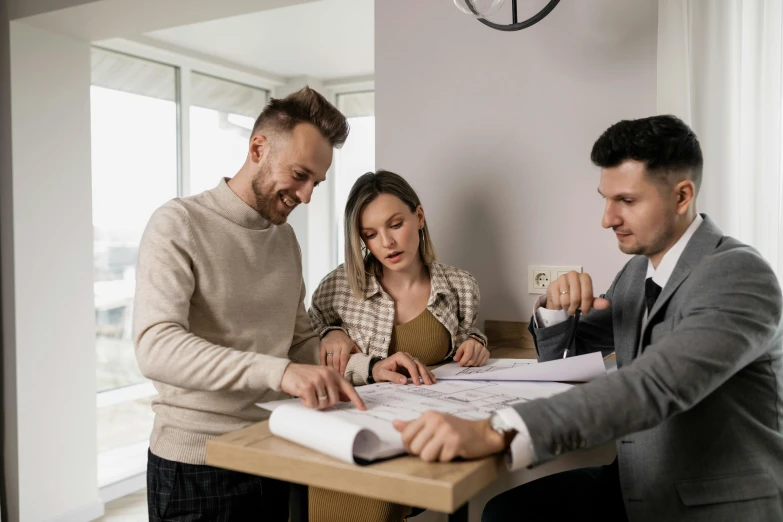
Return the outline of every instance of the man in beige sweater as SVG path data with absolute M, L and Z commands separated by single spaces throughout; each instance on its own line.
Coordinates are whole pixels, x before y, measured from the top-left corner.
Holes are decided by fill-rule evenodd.
M 307 87 L 283 99 L 273 99 L 255 122 L 245 163 L 233 178 L 221 180 L 216 188 L 194 196 L 169 201 L 152 215 L 139 248 L 134 323 L 136 353 L 142 373 L 154 382 L 160 396 L 152 403 L 156 418 L 151 436 L 147 475 L 149 520 L 226 520 L 288 520 L 288 487 L 284 483 L 204 465 L 207 440 L 264 419 L 267 414 L 254 403 L 298 396 L 308 407 L 325 408 L 346 397 L 363 409 L 361 400 L 348 382 L 331 368 L 319 366 L 318 341 L 302 302 L 305 296 L 300 249 L 287 217 L 299 203 L 308 203 L 315 187 L 323 181 L 332 161 L 333 148 L 344 144 L 349 130 L 345 117 L 318 93 Z

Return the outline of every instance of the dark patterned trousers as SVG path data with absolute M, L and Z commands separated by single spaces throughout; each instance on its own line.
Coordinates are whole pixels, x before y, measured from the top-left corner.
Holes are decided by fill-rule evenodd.
M 147 481 L 148 509 L 150 521 L 194 522 L 199 521 L 222 522 L 256 521 L 287 522 L 289 511 L 289 484 L 284 482 L 204 465 L 193 465 L 166 460 L 148 452 Z

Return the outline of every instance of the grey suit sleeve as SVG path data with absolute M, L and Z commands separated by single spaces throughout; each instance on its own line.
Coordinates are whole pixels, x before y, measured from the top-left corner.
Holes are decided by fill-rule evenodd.
M 615 351 L 611 308 L 607 310 L 593 310 L 579 318 L 575 337 L 576 349 L 576 354 L 581 355 L 597 351 L 601 351 L 604 356 Z M 568 342 L 567 335 L 571 326 L 576 319 L 572 317 L 561 323 L 545 328 L 536 328 L 534 316 L 529 322 L 529 330 L 534 339 L 539 361 L 548 361 L 562 358 Z M 606 294 L 601 296 L 611 302 L 616 282 L 626 269 L 624 267 L 618 274 Z
M 780 288 L 776 276 L 758 253 L 750 249 L 727 251 L 704 261 L 691 276 L 692 281 L 676 326 L 661 341 L 647 347 L 642 355 L 619 371 L 551 398 L 519 404 L 515 408 L 529 428 L 537 463 L 548 460 L 561 452 L 604 444 L 631 433 L 649 429 L 695 406 L 744 367 L 770 350 L 778 342 L 782 303 Z

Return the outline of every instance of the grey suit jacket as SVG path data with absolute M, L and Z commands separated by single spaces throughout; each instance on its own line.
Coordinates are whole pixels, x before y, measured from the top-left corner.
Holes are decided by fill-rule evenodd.
M 616 277 L 605 297 L 611 301 L 611 309 L 583 314 L 576 328 L 576 353 L 616 351 L 618 371 L 554 397 L 520 404 L 515 407 L 530 431 L 536 465 L 564 452 L 616 441 L 621 486 L 629 521 L 783 521 L 783 354 L 781 322 L 782 297 L 776 275 L 755 249 L 724 235 L 707 216 L 692 237 L 650 313 L 645 330 L 649 330 L 650 344 L 639 350 L 647 260 L 643 255 L 632 258 Z M 562 358 L 570 320 L 548 328 L 533 329 L 539 360 Z

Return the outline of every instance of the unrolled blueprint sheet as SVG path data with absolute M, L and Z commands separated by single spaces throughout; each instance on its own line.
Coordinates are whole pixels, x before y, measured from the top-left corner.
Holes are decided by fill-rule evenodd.
M 485 419 L 494 411 L 517 402 L 550 396 L 565 391 L 572 386 L 558 383 L 466 381 L 447 381 L 428 386 L 419 386 L 382 383 L 356 388 L 369 410 L 361 412 L 350 403 L 341 403 L 329 410 L 319 411 L 308 409 L 301 405 L 298 399 L 258 404 L 264 408 L 273 411 L 270 421 L 270 431 L 276 435 L 348 462 L 353 462 L 355 457 L 370 461 L 404 453 L 400 435 L 392 426 L 393 419 L 413 420 L 426 411 L 434 410 L 470 419 Z
M 432 371 L 438 380 L 484 380 L 488 379 L 494 381 L 549 381 L 586 382 L 607 374 L 601 352 L 593 353 L 545 362 L 537 362 L 531 359 L 490 359 L 486 365 L 479 367 L 463 367 L 451 362 Z

